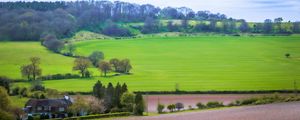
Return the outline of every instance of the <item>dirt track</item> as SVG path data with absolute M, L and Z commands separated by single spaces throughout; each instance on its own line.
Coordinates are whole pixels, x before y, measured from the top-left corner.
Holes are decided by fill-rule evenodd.
M 211 110 L 192 112 L 178 113 L 172 114 L 168 114 L 156 116 L 142 117 L 132 117 L 120 119 L 119 117 L 119 120 L 300 120 L 300 102 L 292 102 L 288 103 L 280 103 L 264 105 L 254 106 L 249 106 L 233 108 L 229 108 L 217 110 Z

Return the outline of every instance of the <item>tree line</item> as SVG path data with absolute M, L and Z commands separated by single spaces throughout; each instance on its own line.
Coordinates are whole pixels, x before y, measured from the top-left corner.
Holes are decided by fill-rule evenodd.
M 62 38 L 69 37 L 79 30 L 84 29 L 100 33 L 102 33 L 114 36 L 128 36 L 133 35 L 126 29 L 122 28 L 122 27 L 111 23 L 130 22 L 144 22 L 147 18 L 160 19 L 174 19 L 217 20 L 225 20 L 228 18 L 223 14 L 214 14 L 207 11 L 200 11 L 196 12 L 189 8 L 184 7 L 178 8 L 166 7 L 168 8 L 160 8 L 149 4 L 141 5 L 124 2 L 96 1 L 87 1 L 65 2 L 62 1 L 58 2 L 33 2 L 0 2 L 0 40 L 31 41 L 43 40 L 47 35 L 51 35 L 58 39 Z M 113 31 L 120 31 L 118 32 L 111 32 Z

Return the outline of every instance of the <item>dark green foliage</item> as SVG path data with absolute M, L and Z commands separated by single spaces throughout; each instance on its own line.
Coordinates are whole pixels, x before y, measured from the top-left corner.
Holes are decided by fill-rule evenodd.
M 39 80 L 34 80 L 36 81 L 31 81 L 31 91 L 45 91 L 45 87 L 43 86 L 41 81 Z
M 90 61 L 91 61 L 94 66 L 98 67 L 98 63 L 103 60 L 104 60 L 104 53 L 100 51 L 94 51 L 93 53 L 88 56 L 90 57 L 88 57 Z
M 11 80 L 9 78 L 2 76 L 0 76 L 0 86 L 4 87 L 6 89 L 8 94 L 10 93 L 10 84 Z
M 96 81 L 98 82 L 94 85 L 93 90 L 93 95 L 99 99 L 103 99 L 105 94 L 105 88 L 100 81 Z
M 70 119 L 78 119 L 83 120 L 88 119 L 86 120 L 93 119 L 101 118 L 112 117 L 125 116 L 129 116 L 132 114 L 128 112 L 121 112 L 119 113 L 113 113 L 101 114 L 91 115 L 76 117 L 71 117 Z M 68 120 L 68 118 L 66 118 L 67 120 Z
M 158 114 L 159 113 L 163 113 L 163 109 L 166 107 L 162 104 L 158 104 L 157 107 Z
M 143 98 L 142 94 L 138 93 L 135 98 L 135 102 L 134 113 L 136 115 L 143 115 L 143 114 L 145 107 Z
M 200 102 L 195 105 L 199 108 L 197 109 L 203 109 L 207 107 L 202 103 Z
M 213 108 L 222 107 L 224 106 L 222 102 L 214 101 L 210 101 L 212 102 L 209 102 L 205 105 L 209 108 Z
M 64 74 L 55 74 L 51 75 L 41 76 L 36 79 L 40 80 L 54 80 L 69 79 L 76 78 L 80 78 L 80 75 L 68 73 Z
M 150 17 L 147 17 L 144 23 L 143 29 L 141 31 L 142 33 L 147 34 L 151 33 L 155 33 L 159 32 L 159 22 L 156 20 Z
M 115 86 L 115 90 L 114 93 L 115 91 L 114 96 L 115 100 L 114 98 L 114 104 L 115 106 L 120 108 L 121 106 L 121 102 L 120 104 L 121 100 L 122 90 L 120 83 L 117 83 L 116 88 Z
M 171 104 L 167 106 L 167 109 L 171 112 L 173 112 L 175 110 L 176 106 L 175 104 Z
M 175 105 L 177 110 L 179 111 L 184 108 L 184 104 L 182 103 L 176 103 Z
M 285 54 L 286 58 L 289 58 L 291 55 L 288 53 Z
M 115 24 L 113 24 L 106 26 L 102 31 L 102 33 L 109 36 L 124 37 L 133 36 L 133 35 L 128 29 L 124 28 L 121 27 Z
M 113 86 L 112 83 L 109 83 L 107 87 L 104 99 L 105 104 L 107 109 L 109 110 L 114 107 L 113 101 L 115 100 L 115 94 L 114 96 L 115 91 Z
M 51 35 L 50 34 L 46 35 L 46 36 L 42 38 L 42 42 L 43 40 L 42 44 L 50 50 L 54 52 L 58 53 L 63 49 L 64 45 L 64 44 L 63 42 L 58 40 L 55 35 Z
M 272 24 L 272 20 L 268 19 L 267 18 L 264 22 L 263 28 L 263 32 L 269 34 L 267 33 L 271 33 L 273 28 Z
M 121 90 L 121 92 L 122 94 L 128 92 L 128 89 L 126 83 L 123 83 Z

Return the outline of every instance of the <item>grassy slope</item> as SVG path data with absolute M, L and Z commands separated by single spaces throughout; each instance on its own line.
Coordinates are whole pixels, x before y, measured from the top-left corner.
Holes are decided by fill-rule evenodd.
M 105 83 L 112 82 L 126 82 L 129 86 L 130 90 L 146 90 L 150 91 L 159 90 L 174 90 L 177 82 L 182 90 L 258 90 L 293 89 L 293 79 L 300 80 L 300 56 L 299 52 L 300 36 L 286 37 L 281 36 L 269 37 L 248 37 L 204 36 L 202 37 L 196 37 L 154 38 L 149 38 L 129 40 L 116 40 L 90 41 L 80 42 L 76 44 L 78 47 L 78 53 L 82 55 L 87 55 L 96 50 L 100 50 L 104 52 L 107 60 L 113 57 L 122 58 L 127 58 L 131 59 L 134 68 L 133 75 L 127 76 L 121 76 L 109 78 L 98 77 L 89 79 L 56 81 L 48 81 L 44 82 L 47 87 L 65 91 L 90 91 L 96 80 L 101 80 Z M 284 57 L 284 53 L 292 53 L 292 58 L 288 59 Z M 94 72 L 94 75 L 99 75 L 99 72 Z
M 41 58 L 41 66 L 43 71 L 43 75 L 49 74 L 60 73 L 68 73 L 72 72 L 73 58 L 65 57 L 64 56 L 52 53 L 42 46 L 41 46 L 39 42 L 0 42 L 0 57 L 1 55 L 0 62 L 0 75 L 6 76 L 12 78 L 21 78 L 20 70 L 20 66 L 24 65 L 29 63 L 29 58 L 33 56 L 36 56 Z

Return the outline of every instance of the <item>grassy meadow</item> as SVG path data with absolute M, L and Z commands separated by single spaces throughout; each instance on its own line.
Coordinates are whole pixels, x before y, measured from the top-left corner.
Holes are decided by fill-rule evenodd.
M 42 71 L 44 75 L 50 74 L 61 73 L 69 73 L 73 72 L 72 70 L 73 62 L 73 58 L 66 57 L 52 52 L 47 50 L 46 48 L 40 45 L 40 42 L 0 42 L 0 72 L 0 76 L 6 76 L 10 78 L 17 79 L 23 78 L 22 77 L 20 71 L 20 67 L 23 65 L 30 63 L 29 58 L 35 56 L 40 57 L 41 59 L 41 65 Z
M 87 79 L 73 79 L 61 81 L 48 81 L 44 82 L 47 87 L 53 88 L 64 91 L 90 91 L 93 85 L 98 79 L 106 83 L 111 82 L 115 83 L 120 82 L 126 82 L 129 86 L 130 90 L 154 91 L 169 90 L 174 90 L 177 82 L 181 90 L 266 90 L 293 89 L 293 80 L 300 80 L 300 46 L 300 36 L 258 36 L 254 37 L 208 36 L 201 36 L 199 37 L 162 37 L 146 38 L 123 40 L 85 41 L 76 43 L 77 49 L 77 54 L 88 56 L 92 51 L 99 50 L 104 52 L 106 61 L 112 58 L 129 58 L 133 65 L 132 75 L 103 78 L 104 77 L 98 77 Z M 293 55 L 289 59 L 284 56 L 287 52 Z M 98 76 L 101 74 L 94 70 L 94 75 Z
M 178 37 L 152 37 L 134 39 L 114 40 L 96 40 L 76 42 L 77 49 L 76 54 L 87 56 L 93 51 L 98 50 L 105 52 L 105 61 L 114 58 L 129 58 L 133 66 L 132 75 L 127 75 L 111 77 L 100 77 L 100 73 L 94 68 L 92 70 L 95 77 L 86 79 L 74 79 L 60 80 L 44 81 L 44 85 L 49 88 L 53 88 L 62 91 L 91 91 L 92 87 L 98 79 L 105 83 L 112 82 L 115 84 L 118 82 L 122 83 L 126 82 L 131 91 L 168 91 L 175 90 L 175 84 L 178 83 L 180 90 L 186 90 L 190 91 L 199 90 L 280 90 L 293 89 L 293 81 L 297 79 L 300 83 L 300 36 L 296 35 L 292 36 L 256 36 L 252 37 L 248 36 L 237 37 L 220 35 L 218 36 Z M 2 74 L 9 74 L 11 78 L 20 74 L 17 65 L 28 62 L 27 56 L 40 55 L 42 59 L 43 74 L 51 73 L 66 72 L 72 72 L 71 69 L 74 59 L 65 57 L 49 52 L 36 43 L 1 43 L 0 49 L 2 56 L 6 55 L 7 57 L 0 58 L 0 64 L 5 65 L 6 71 L 1 67 Z M 33 50 L 28 51 L 24 48 L 14 46 L 25 44 L 31 45 Z M 3 51 L 13 52 L 18 55 L 10 56 Z M 290 59 L 285 57 L 285 53 L 291 53 Z M 23 82 L 18 85 L 26 85 Z M 2 47 L 11 47 L 3 49 Z

